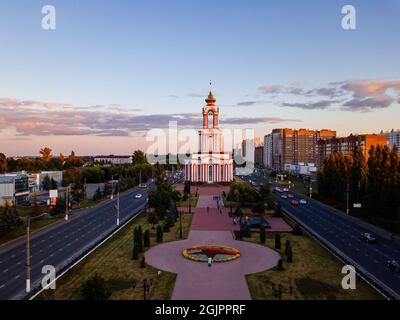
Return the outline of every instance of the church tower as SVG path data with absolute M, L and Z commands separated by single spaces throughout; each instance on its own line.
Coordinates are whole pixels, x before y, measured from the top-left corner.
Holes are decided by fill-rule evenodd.
M 219 108 L 216 103 L 216 99 L 210 89 L 208 96 L 205 100 L 206 104 L 203 108 L 202 112 L 203 118 L 203 128 L 199 130 L 199 149 L 197 154 L 193 154 L 190 161 L 185 162 L 185 180 L 197 183 L 227 183 L 233 181 L 233 161 L 230 153 L 224 153 L 223 136 L 222 131 L 219 127 Z

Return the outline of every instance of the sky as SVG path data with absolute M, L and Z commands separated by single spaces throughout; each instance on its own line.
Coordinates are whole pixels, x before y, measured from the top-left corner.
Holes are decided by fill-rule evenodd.
M 8 156 L 37 155 L 40 148 L 48 145 L 56 153 L 68 154 L 73 150 L 80 155 L 113 154 L 131 154 L 135 149 L 148 147 L 145 136 L 149 129 L 166 128 L 171 120 L 177 121 L 179 128 L 197 128 L 201 126 L 201 109 L 210 88 L 210 81 L 220 109 L 221 126 L 227 128 L 254 128 L 257 136 L 263 136 L 275 128 L 333 129 L 340 136 L 356 133 L 372 133 L 399 128 L 400 110 L 400 0 L 325 1 L 311 0 L 298 1 L 238 0 L 84 0 L 1 0 L 0 6 L 0 151 Z M 356 10 L 356 30 L 342 29 L 342 6 L 352 4 Z M 42 29 L 43 5 L 53 5 L 56 10 L 56 30 Z

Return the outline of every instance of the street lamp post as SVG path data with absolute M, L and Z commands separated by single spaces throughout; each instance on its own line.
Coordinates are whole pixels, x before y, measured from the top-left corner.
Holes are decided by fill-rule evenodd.
M 69 186 L 67 186 L 66 189 L 66 208 L 65 217 L 65 221 L 68 221 L 69 217 Z
M 120 193 L 118 190 L 117 199 L 117 203 L 116 207 L 117 211 L 117 226 L 121 225 L 120 224 Z
M 31 279 L 30 260 L 30 217 L 28 214 L 27 219 L 27 225 L 26 244 L 26 292 L 29 293 L 30 293 L 31 289 Z
M 349 183 L 347 183 L 347 187 L 346 191 L 347 195 L 346 194 L 346 199 L 347 207 L 346 212 L 348 215 L 350 211 L 349 204 Z
M 183 212 L 179 211 L 180 219 L 180 239 L 184 238 L 183 237 L 182 228 L 182 213 Z

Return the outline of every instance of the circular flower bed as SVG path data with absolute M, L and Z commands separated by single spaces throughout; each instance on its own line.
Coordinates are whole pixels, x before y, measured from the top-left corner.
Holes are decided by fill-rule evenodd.
M 207 262 L 209 257 L 213 258 L 213 262 L 226 262 L 234 260 L 240 257 L 240 251 L 236 249 L 224 246 L 210 245 L 205 246 L 195 246 L 185 249 L 182 253 L 184 257 L 190 260 L 201 262 Z

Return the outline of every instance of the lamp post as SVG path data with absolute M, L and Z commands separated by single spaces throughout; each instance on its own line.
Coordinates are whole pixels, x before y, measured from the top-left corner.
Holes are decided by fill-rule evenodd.
M 117 205 L 116 207 L 117 211 L 117 226 L 121 225 L 120 224 L 120 193 L 118 190 L 117 199 Z
M 180 219 L 180 239 L 184 238 L 183 237 L 182 226 L 182 213 L 183 212 L 179 211 Z
M 70 186 L 68 185 L 66 188 L 66 208 L 65 217 L 65 221 L 68 221 L 69 217 L 69 190 Z
M 30 216 L 28 213 L 27 220 L 27 225 L 26 244 L 26 292 L 29 293 L 30 293 L 31 289 L 31 279 L 30 260 Z
M 350 210 L 349 203 L 349 190 L 350 186 L 348 182 L 347 184 L 346 193 L 347 193 L 346 197 L 346 201 L 347 205 L 346 213 L 349 214 Z

